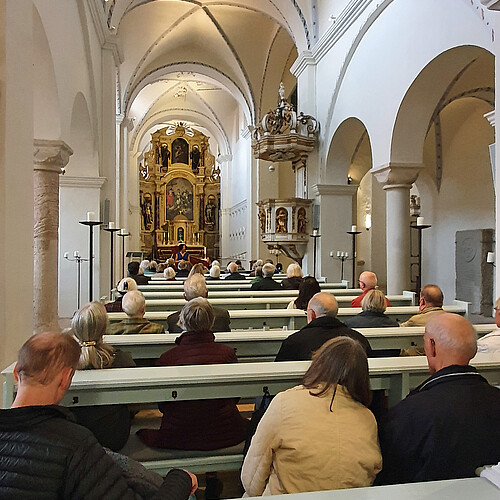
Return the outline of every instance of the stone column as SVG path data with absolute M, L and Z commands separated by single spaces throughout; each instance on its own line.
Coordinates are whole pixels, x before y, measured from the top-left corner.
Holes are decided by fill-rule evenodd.
M 45 331 L 59 331 L 58 316 L 58 238 L 59 216 L 59 175 L 64 172 L 64 168 L 73 152 L 67 144 L 61 141 L 34 139 L 34 280 L 33 284 L 34 300 L 34 330 L 36 334 Z
M 387 274 L 387 294 L 401 294 L 403 290 L 408 290 L 410 283 L 410 221 L 409 208 L 411 187 L 417 178 L 422 166 L 415 164 L 390 164 L 372 171 L 378 181 L 386 192 L 386 236 Z

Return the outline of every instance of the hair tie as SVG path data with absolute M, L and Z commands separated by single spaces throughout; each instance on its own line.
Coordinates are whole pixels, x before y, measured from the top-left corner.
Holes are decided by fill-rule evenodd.
M 95 341 L 81 341 L 79 343 L 81 347 L 85 347 L 96 346 L 97 342 Z

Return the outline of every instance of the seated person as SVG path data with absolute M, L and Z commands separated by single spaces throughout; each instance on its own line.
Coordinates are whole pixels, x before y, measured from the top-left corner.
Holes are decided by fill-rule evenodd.
M 163 326 L 159 324 L 150 322 L 150 321 L 144 318 L 145 312 L 145 298 L 141 291 L 136 290 L 126 293 L 122 300 L 122 306 L 123 310 L 127 315 L 129 317 L 117 323 L 112 324 L 109 329 L 109 334 L 113 335 L 130 334 L 150 334 L 163 333 Z
M 242 261 L 238 259 L 234 262 L 236 263 L 238 267 L 238 271 L 243 271 L 245 270 L 242 264 Z
M 377 288 L 377 277 L 375 273 L 369 271 L 365 271 L 360 274 L 358 281 L 359 286 L 363 293 L 359 296 L 352 300 L 351 307 L 361 307 L 361 302 L 366 294 L 370 291 Z M 386 303 L 387 307 L 390 307 L 390 302 L 386 297 Z
M 185 261 L 186 260 L 182 260 L 177 263 L 177 266 L 178 270 L 176 276 L 176 277 L 180 278 L 181 277 L 188 277 L 189 273 L 189 262 Z
M 296 299 L 292 301 L 288 304 L 287 309 L 298 309 L 307 310 L 307 307 L 310 300 L 315 294 L 321 292 L 320 286 L 318 282 L 315 278 L 311 276 L 306 276 L 302 281 L 299 287 L 299 293 Z
M 477 344 L 477 351 L 481 353 L 487 353 L 500 352 L 500 297 L 495 304 L 495 315 L 494 320 L 497 328 L 490 333 L 478 339 Z
M 207 281 L 210 280 L 220 280 L 220 268 L 221 267 L 212 265 L 210 269 L 210 271 L 209 275 L 206 279 Z
M 195 401 L 166 402 L 159 405 L 160 410 L 163 414 L 160 430 L 140 429 L 137 434 L 150 447 L 192 450 L 212 450 L 236 445 L 245 439 L 247 422 L 239 413 L 235 398 L 229 399 L 214 399 Z M 198 297 L 191 300 L 184 306 L 179 317 L 179 325 L 184 333 L 176 340 L 178 346 L 166 352 L 159 358 L 159 365 L 177 366 L 181 365 L 204 364 L 237 363 L 235 350 L 221 343 L 216 343 L 212 331 L 215 315 L 212 307 L 205 298 Z
M 262 291 L 281 290 L 282 288 L 279 282 L 274 281 L 272 277 L 275 271 L 275 265 L 268 263 L 262 267 L 262 272 L 263 278 L 259 281 L 251 285 L 251 290 L 258 291 Z
M 259 266 L 255 268 L 253 273 L 254 275 L 253 279 L 251 280 L 250 281 L 251 286 L 252 285 L 262 280 L 263 279 L 262 270 L 262 266 Z
M 303 379 L 303 383 L 276 395 L 263 416 L 253 437 L 242 468 L 241 478 L 246 496 L 273 495 L 371 486 L 382 465 L 375 418 L 368 408 L 371 399 L 367 359 L 363 347 L 356 341 L 347 337 L 338 337 L 328 341 L 313 355 L 312 362 Z
M 105 304 L 106 312 L 122 312 L 122 301 L 123 297 L 128 291 L 137 290 L 137 284 L 134 279 L 127 277 L 129 278 L 124 278 L 118 283 L 117 290 L 118 296 L 114 302 L 110 302 Z
M 472 325 L 460 315 L 443 312 L 433 317 L 425 327 L 424 346 L 431 376 L 417 387 L 403 400 L 390 410 L 385 424 L 381 426 L 380 441 L 383 459 L 383 469 L 375 481 L 379 484 L 393 484 L 474 477 L 476 468 L 488 464 L 497 464 L 500 460 L 500 390 L 492 386 L 469 363 L 476 353 L 476 333 Z
M 198 273 L 189 278 L 184 282 L 184 297 L 187 302 L 197 297 L 208 298 L 208 291 L 204 277 Z M 215 318 L 212 331 L 219 332 L 230 331 L 230 317 L 228 311 L 225 309 L 217 307 L 213 307 Z M 180 314 L 179 311 L 168 316 L 167 319 L 168 329 L 169 333 L 180 333 L 182 331 L 178 323 Z
M 193 265 L 188 275 L 188 277 L 190 277 L 194 274 L 200 274 L 204 276 L 207 271 L 208 273 L 208 269 L 201 263 L 196 263 L 198 264 Z
M 89 430 L 75 423 L 71 410 L 59 405 L 71 383 L 80 358 L 80 347 L 71 335 L 47 332 L 31 336 L 20 349 L 14 375 L 18 383 L 17 394 L 11 408 L 0 410 L 0 458 L 2 469 L 0 476 L 1 497 L 6 500 L 15 499 L 33 500 L 43 498 L 127 500 L 156 499 L 186 500 L 197 488 L 196 475 L 177 469 L 170 471 L 165 481 L 158 475 L 145 470 L 140 464 L 120 455 L 106 452 Z M 147 478 L 147 490 L 137 487 L 141 478 Z M 128 471 L 119 464 L 127 460 Z M 136 477 L 131 482 L 131 470 Z M 107 314 L 102 307 L 103 317 Z
M 442 307 L 444 298 L 442 290 L 437 285 L 428 284 L 423 287 L 420 294 L 419 305 L 419 312 L 410 318 L 405 322 L 401 323 L 401 327 L 418 326 L 425 326 L 435 315 L 442 314 L 444 311 Z
M 144 276 L 139 273 L 140 267 L 139 263 L 135 261 L 133 261 L 128 264 L 128 276 L 136 281 L 137 285 L 144 285 L 149 283 L 149 278 L 145 276 Z
M 175 271 L 172 267 L 168 266 L 170 267 L 166 267 L 163 273 L 164 277 L 166 280 L 167 281 L 175 281 L 176 272 Z
M 399 327 L 399 323 L 385 314 L 386 306 L 386 298 L 382 291 L 373 289 L 366 294 L 361 302 L 362 312 L 353 317 L 347 318 L 344 320 L 345 325 L 351 328 L 393 327 Z
M 150 261 L 146 259 L 140 262 L 139 270 L 139 274 L 147 275 L 151 275 L 152 273 L 149 271 L 150 267 Z
M 186 244 L 182 243 L 181 242 L 178 246 L 178 251 L 175 255 L 175 262 L 178 263 L 181 261 L 189 261 L 189 253 L 188 253 L 186 248 Z
M 301 267 L 295 263 L 291 263 L 287 268 L 287 278 L 283 279 L 281 283 L 282 288 L 286 289 L 295 290 L 299 290 L 300 285 L 303 279 L 303 275 Z
M 223 279 L 230 280 L 244 280 L 246 279 L 244 275 L 241 274 L 237 271 L 239 270 L 238 265 L 236 262 L 232 262 L 228 264 L 227 269 L 227 270 L 229 274 Z

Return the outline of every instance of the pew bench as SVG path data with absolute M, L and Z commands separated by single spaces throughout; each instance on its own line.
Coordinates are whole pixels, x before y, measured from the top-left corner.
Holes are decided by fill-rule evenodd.
M 209 298 L 228 298 L 236 296 L 239 298 L 254 298 L 287 297 L 296 298 L 298 295 L 298 290 L 293 290 L 281 289 L 268 291 L 236 290 L 222 290 L 209 288 Z M 171 290 L 165 291 L 165 287 L 159 291 L 151 290 L 156 288 L 155 286 L 141 285 L 138 288 L 144 295 L 146 299 L 183 299 L 183 287 L 179 290 Z M 337 298 L 346 296 L 355 297 L 361 295 L 362 291 L 359 289 L 336 289 L 331 291 Z M 414 299 L 415 292 L 409 292 L 403 291 L 403 296 L 410 296 Z

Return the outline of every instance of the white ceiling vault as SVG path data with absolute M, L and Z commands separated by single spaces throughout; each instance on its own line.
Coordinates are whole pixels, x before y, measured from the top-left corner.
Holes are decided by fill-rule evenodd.
M 102 0 L 109 31 L 115 34 L 122 54 L 122 62 L 118 69 L 120 107 L 125 116 L 133 120 L 134 129 L 131 135 L 131 150 L 141 151 L 147 137 L 161 124 L 175 120 L 182 120 L 204 128 L 216 138 L 222 153 L 230 153 L 230 145 L 239 135 L 240 129 L 258 121 L 277 101 L 277 92 L 280 81 L 284 81 L 288 94 L 297 84 L 289 69 L 299 52 L 310 48 L 314 34 L 311 30 L 314 1 L 295 0 Z

